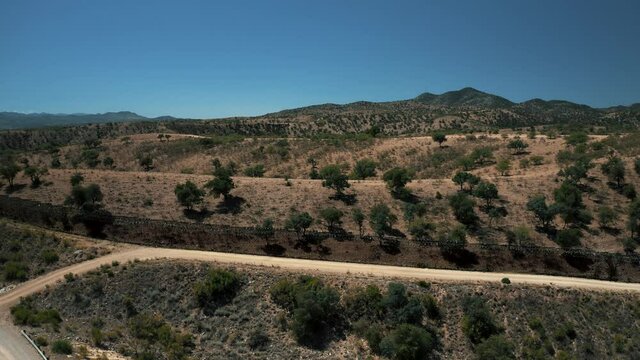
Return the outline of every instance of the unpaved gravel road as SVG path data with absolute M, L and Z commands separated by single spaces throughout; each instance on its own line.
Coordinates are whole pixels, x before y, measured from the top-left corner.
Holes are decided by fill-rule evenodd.
M 104 264 L 110 264 L 114 261 L 123 262 L 136 260 L 163 259 L 176 259 L 215 262 L 223 264 L 239 264 L 277 267 L 289 270 L 316 273 L 349 274 L 359 274 L 382 277 L 444 281 L 473 282 L 498 282 L 505 277 L 509 278 L 512 284 L 543 285 L 594 290 L 625 292 L 640 292 L 640 284 L 612 282 L 588 279 L 540 275 L 484 272 L 431 269 L 325 261 L 213 252 L 189 250 L 126 246 L 117 251 L 105 256 L 56 270 L 26 282 L 5 293 L 0 296 L 0 360 L 15 360 L 38 359 L 37 354 L 20 334 L 18 329 L 10 323 L 9 309 L 23 297 L 40 291 L 63 280 L 65 273 L 83 274 Z

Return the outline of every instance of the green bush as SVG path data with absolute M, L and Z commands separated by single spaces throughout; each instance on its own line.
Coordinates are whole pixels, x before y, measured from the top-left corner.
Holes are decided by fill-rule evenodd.
M 73 348 L 71 344 L 68 341 L 64 340 L 57 340 L 53 342 L 52 347 L 52 351 L 57 354 L 71 355 L 73 352 Z
M 252 177 L 263 177 L 265 173 L 265 170 L 264 165 L 260 164 L 254 166 L 246 168 L 243 172 L 245 176 Z
M 483 299 L 479 297 L 471 297 L 464 299 L 463 304 L 464 315 L 462 322 L 462 328 L 464 333 L 474 344 L 478 344 L 484 340 L 498 333 L 500 329 L 495 323 L 489 310 L 486 306 Z
M 431 353 L 436 347 L 436 339 L 431 333 L 420 327 L 408 324 L 401 324 L 381 340 L 380 347 L 380 352 L 384 355 L 392 359 L 405 360 L 412 360 L 425 359 L 429 357 Z
M 281 280 L 270 289 L 271 298 L 276 304 L 290 311 L 292 315 L 291 330 L 298 343 L 314 347 L 321 346 L 325 338 L 328 334 L 328 330 L 339 321 L 342 310 L 339 302 L 340 296 L 336 290 L 323 284 L 319 279 L 307 276 L 301 276 L 296 283 L 285 280 Z
M 4 264 L 3 269 L 4 277 L 6 281 L 25 281 L 28 276 L 28 269 L 27 265 L 21 262 L 13 261 L 9 261 Z
M 565 249 L 578 246 L 581 244 L 580 237 L 581 239 L 581 230 L 574 228 L 564 229 L 559 231 L 556 235 L 556 241 L 561 247 Z
M 501 335 L 493 335 L 478 345 L 475 350 L 478 360 L 507 360 L 516 359 L 514 345 Z
M 42 251 L 42 258 L 45 263 L 49 265 L 53 264 L 59 261 L 59 257 L 55 250 L 49 249 Z
M 214 307 L 221 304 L 229 302 L 235 295 L 241 284 L 240 276 L 235 272 L 218 269 L 213 269 L 208 272 L 206 277 L 203 281 L 196 283 L 194 289 L 195 297 L 200 307 L 207 311 L 213 310 Z

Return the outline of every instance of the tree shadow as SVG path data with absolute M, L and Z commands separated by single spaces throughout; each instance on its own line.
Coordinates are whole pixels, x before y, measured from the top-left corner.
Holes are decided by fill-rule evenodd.
M 349 206 L 357 203 L 356 195 L 354 194 L 347 194 L 341 193 L 343 194 L 335 194 L 329 197 L 331 200 L 335 200 L 342 201 L 344 204 Z
M 479 263 L 478 256 L 474 253 L 466 249 L 449 249 L 441 251 L 444 259 L 455 264 L 457 266 L 463 268 L 469 268 Z
M 198 222 L 202 222 L 206 219 L 213 215 L 213 212 L 212 212 L 205 208 L 199 211 L 192 209 L 184 209 L 183 212 L 184 216 L 189 219 Z
M 7 186 L 5 190 L 6 193 L 9 194 L 19 192 L 24 189 L 27 185 L 25 184 L 15 184 L 12 186 Z
M 589 257 L 569 253 L 565 253 L 561 255 L 569 265 L 581 272 L 585 272 L 589 270 L 592 265 L 594 264 L 594 260 Z
M 400 253 L 400 242 L 398 239 L 394 238 L 381 237 L 380 240 L 380 248 L 386 253 L 392 255 L 396 255 Z
M 268 244 L 260 248 L 265 252 L 265 253 L 271 256 L 281 256 L 286 252 L 286 248 L 278 244 Z
M 229 195 L 223 199 L 223 201 L 218 204 L 216 208 L 216 212 L 222 214 L 238 214 L 242 212 L 242 205 L 247 202 L 243 197 Z
M 620 229 L 614 228 L 607 226 L 601 226 L 600 229 L 606 233 L 613 236 L 617 236 L 621 234 L 621 230 Z

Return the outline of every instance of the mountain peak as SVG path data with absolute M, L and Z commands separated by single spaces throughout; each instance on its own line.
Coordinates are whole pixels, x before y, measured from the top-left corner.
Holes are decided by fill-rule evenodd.
M 484 92 L 471 87 L 466 87 L 459 90 L 451 91 L 438 95 L 427 92 L 419 95 L 414 100 L 432 105 L 451 106 L 493 107 L 511 107 L 514 103 L 502 97 Z

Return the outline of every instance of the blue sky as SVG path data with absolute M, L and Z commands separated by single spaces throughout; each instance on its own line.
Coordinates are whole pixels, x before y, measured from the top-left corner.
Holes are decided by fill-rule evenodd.
M 381 101 L 411 98 L 425 91 L 438 93 L 470 86 L 518 101 L 531 98 L 564 99 L 599 107 L 640 102 L 640 1 L 543 0 L 529 1 L 407 1 L 345 0 L 237 1 L 1 0 L 0 5 L 0 110 L 48 112 L 99 112 L 129 110 L 148 116 L 218 117 L 237 115 L 255 115 L 287 108 L 327 102 L 342 103 L 360 100 Z

